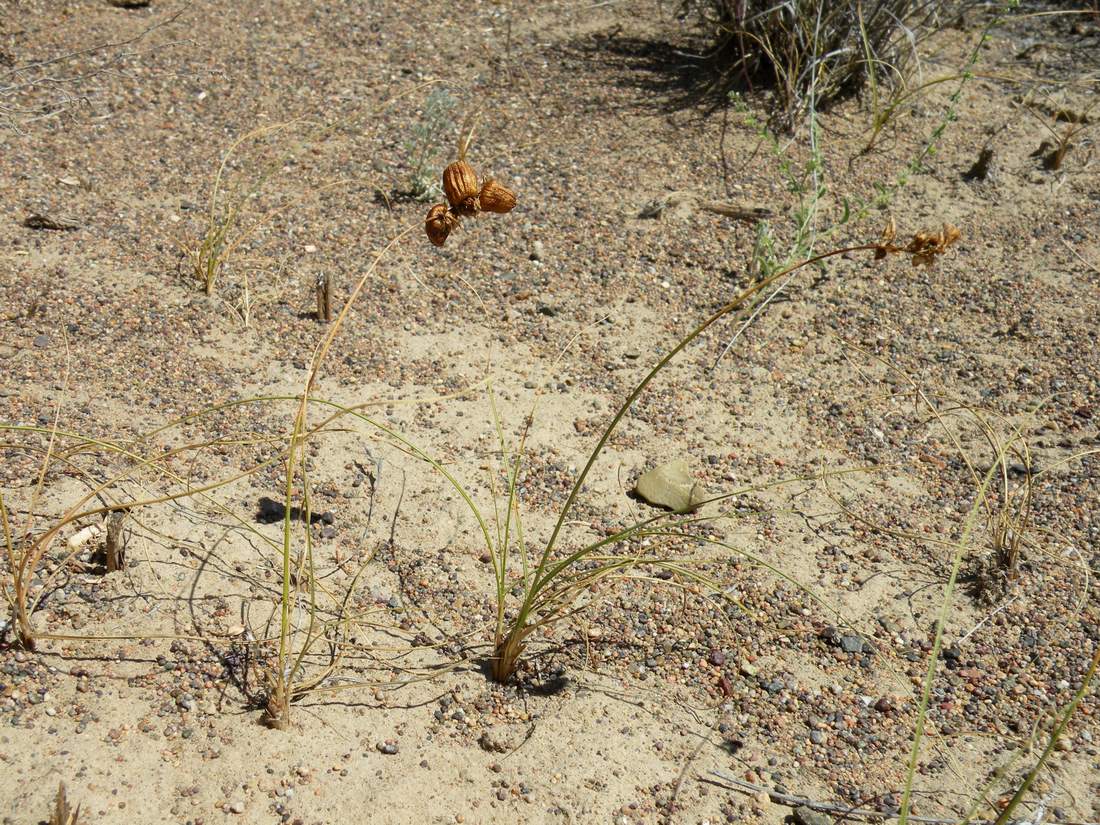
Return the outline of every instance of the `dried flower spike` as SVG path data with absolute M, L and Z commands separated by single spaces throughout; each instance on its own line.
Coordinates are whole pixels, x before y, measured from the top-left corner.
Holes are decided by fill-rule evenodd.
M 425 231 L 430 241 L 437 246 L 443 246 L 452 229 L 456 226 L 458 221 L 449 211 L 446 205 L 438 204 L 431 207 L 427 215 L 425 223 Z
M 478 200 L 479 188 L 476 173 L 470 164 L 463 159 L 450 164 L 443 172 L 443 188 L 450 204 L 457 214 L 464 215 L 473 215 L 479 210 Z
M 912 262 L 913 266 L 924 265 L 930 265 L 936 255 L 944 253 L 949 246 L 957 241 L 961 236 L 961 232 L 953 225 L 945 223 L 940 233 L 917 232 L 904 251 L 912 255 Z
M 896 224 L 894 218 L 890 216 L 883 230 L 881 237 L 882 242 L 886 244 L 892 243 L 896 238 Z
M 481 210 L 502 214 L 509 212 L 516 204 L 516 195 L 510 190 L 491 179 L 486 181 L 481 190 L 479 198 Z
M 961 232 L 956 226 L 945 223 L 939 233 L 917 232 L 905 246 L 895 245 L 896 231 L 892 218 L 883 231 L 880 242 L 874 245 L 874 259 L 880 260 L 891 254 L 903 253 L 912 255 L 912 266 L 929 265 L 933 262 L 936 255 L 942 254 L 953 244 L 961 238 Z

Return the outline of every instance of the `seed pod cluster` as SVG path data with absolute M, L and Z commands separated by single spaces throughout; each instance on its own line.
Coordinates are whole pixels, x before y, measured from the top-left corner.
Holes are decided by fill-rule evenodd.
M 477 175 L 472 166 L 463 159 L 450 164 L 443 172 L 443 187 L 449 204 L 437 204 L 431 207 L 425 221 L 425 231 L 433 245 L 442 246 L 451 232 L 458 224 L 461 217 L 473 217 L 481 212 L 508 213 L 516 204 L 516 196 L 512 191 L 490 178 L 479 186 Z

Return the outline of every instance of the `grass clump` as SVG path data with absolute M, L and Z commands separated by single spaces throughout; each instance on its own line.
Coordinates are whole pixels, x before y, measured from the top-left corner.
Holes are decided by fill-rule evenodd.
M 939 233 L 919 232 L 901 244 L 891 222 L 878 242 L 831 250 L 784 268 L 753 284 L 685 335 L 648 373 L 628 395 L 609 422 L 576 479 L 541 552 L 530 558 L 524 539 L 516 492 L 521 457 L 508 458 L 501 437 L 501 448 L 509 467 L 509 491 L 506 510 L 494 540 L 479 513 L 475 510 L 492 557 L 496 588 L 497 614 L 491 670 L 494 680 L 505 683 L 513 678 L 531 632 L 577 613 L 581 597 L 592 592 L 596 584 L 607 578 L 626 574 L 642 566 L 656 567 L 687 580 L 705 580 L 692 571 L 693 560 L 635 551 L 631 546 L 640 539 L 652 540 L 660 547 L 684 536 L 664 513 L 571 551 L 556 552 L 558 541 L 588 477 L 615 430 L 648 386 L 678 354 L 724 317 L 752 307 L 751 298 L 771 284 L 837 255 L 859 251 L 871 251 L 877 261 L 896 254 L 909 255 L 914 266 L 928 265 L 960 239 L 960 230 L 946 224 Z M 519 606 L 513 611 L 508 610 L 517 555 L 520 572 L 518 587 Z M 625 547 L 634 552 L 612 556 L 611 550 Z
M 886 0 L 827 2 L 820 0 L 684 0 L 684 11 L 693 12 L 715 42 L 710 57 L 720 73 L 716 84 L 724 89 L 772 88 L 777 100 L 772 119 L 789 129 L 807 109 L 820 109 L 832 102 L 859 93 L 868 82 L 883 79 L 901 80 L 914 57 L 917 40 L 937 27 L 943 4 L 920 0 Z

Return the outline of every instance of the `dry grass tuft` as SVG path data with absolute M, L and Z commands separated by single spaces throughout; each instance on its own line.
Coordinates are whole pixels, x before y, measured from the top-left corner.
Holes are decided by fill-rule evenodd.
M 49 825 L 78 825 L 80 818 L 80 807 L 78 804 L 74 810 L 68 802 L 64 783 L 62 781 L 59 785 L 49 820 Z
M 937 27 L 943 4 L 922 0 L 846 0 L 839 2 L 813 0 L 683 0 L 684 11 L 694 12 L 716 42 L 711 56 L 721 72 L 719 84 L 730 90 L 768 87 L 776 94 L 775 120 L 789 128 L 802 113 L 856 93 L 875 76 L 900 82 L 915 53 L 916 41 Z

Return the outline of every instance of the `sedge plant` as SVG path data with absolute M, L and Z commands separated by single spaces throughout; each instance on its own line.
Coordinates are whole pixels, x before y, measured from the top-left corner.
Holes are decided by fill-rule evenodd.
M 523 534 L 516 491 L 521 457 L 509 458 L 509 492 L 499 541 L 493 542 L 483 522 L 483 531 L 492 557 L 497 605 L 491 672 L 495 681 L 506 682 L 513 679 L 531 633 L 575 612 L 578 599 L 607 577 L 620 575 L 642 565 L 655 565 L 692 578 L 690 560 L 665 558 L 651 553 L 616 556 L 610 552 L 640 538 L 668 537 L 668 532 L 662 530 L 663 515 L 644 520 L 606 537 L 565 552 L 557 552 L 559 539 L 588 477 L 620 423 L 649 385 L 678 354 L 723 318 L 743 309 L 758 292 L 779 281 L 832 257 L 859 251 L 872 251 L 877 261 L 893 254 L 910 254 L 914 265 L 928 264 L 961 237 L 957 229 L 947 225 L 938 233 L 920 232 L 904 245 L 896 243 L 896 231 L 890 225 L 878 242 L 830 250 L 782 269 L 754 283 L 690 331 L 657 362 L 620 405 L 604 429 L 573 484 L 545 544 L 537 555 L 529 556 Z M 509 594 L 518 585 L 519 605 L 510 613 Z M 521 573 L 517 585 L 510 583 L 517 565 Z M 512 553 L 513 533 L 517 552 Z

